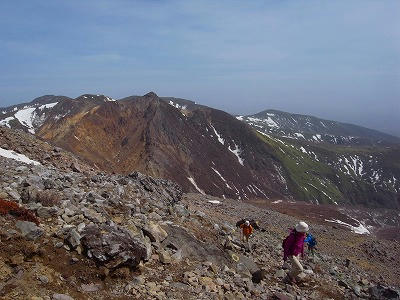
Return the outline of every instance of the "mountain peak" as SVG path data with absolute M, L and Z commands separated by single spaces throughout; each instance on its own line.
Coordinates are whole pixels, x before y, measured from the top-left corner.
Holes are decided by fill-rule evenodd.
M 152 91 L 150 91 L 150 92 L 144 95 L 143 97 L 148 98 L 152 98 L 157 99 L 158 97 L 158 95 Z

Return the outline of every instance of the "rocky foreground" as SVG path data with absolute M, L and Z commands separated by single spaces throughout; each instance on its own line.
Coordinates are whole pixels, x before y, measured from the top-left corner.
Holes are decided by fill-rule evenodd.
M 398 299 L 400 282 L 399 261 L 400 245 L 395 241 L 378 241 L 374 237 L 354 234 L 341 229 L 311 223 L 311 229 L 318 239 L 318 252 L 315 258 L 305 258 L 304 263 L 306 268 L 304 280 L 296 285 L 287 285 L 283 281 L 286 271 L 283 267 L 281 243 L 288 231 L 298 220 L 292 217 L 235 200 L 215 198 L 198 194 L 182 194 L 180 187 L 172 182 L 154 178 L 135 172 L 126 176 L 101 173 L 59 149 L 34 139 L 27 139 L 23 133 L 4 132 L 0 139 L 0 148 L 16 150 L 41 164 L 30 165 L 0 156 L 0 299 L 210 299 Z M 253 218 L 260 221 L 260 229 L 255 231 L 252 241 L 252 252 L 245 252 L 234 223 L 244 217 Z M 22 213 L 16 213 L 9 203 L 19 203 Z

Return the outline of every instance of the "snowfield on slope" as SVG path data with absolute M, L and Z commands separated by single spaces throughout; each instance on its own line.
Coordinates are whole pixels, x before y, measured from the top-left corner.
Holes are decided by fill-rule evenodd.
M 187 177 L 188 179 L 196 189 L 198 191 L 202 194 L 205 195 L 205 192 L 197 186 L 196 182 L 195 181 L 192 177 Z
M 339 224 L 349 228 L 351 231 L 357 234 L 370 234 L 370 231 L 366 228 L 364 224 L 363 224 L 359 221 L 355 219 L 353 219 L 359 223 L 359 226 L 356 227 L 342 221 L 335 219 L 329 220 L 331 219 L 325 219 L 325 221 Z
M 0 148 L 0 156 L 7 158 L 13 159 L 27 164 L 40 165 L 40 163 L 36 161 L 30 159 L 26 156 L 22 154 L 17 153 L 13 151 Z

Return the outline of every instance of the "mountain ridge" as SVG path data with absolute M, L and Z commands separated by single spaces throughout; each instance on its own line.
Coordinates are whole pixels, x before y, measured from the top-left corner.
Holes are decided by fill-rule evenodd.
M 395 155 L 397 147 L 390 140 L 382 142 L 382 136 L 365 137 L 371 130 L 354 126 L 363 135 L 359 137 L 340 135 L 341 123 L 304 115 L 295 115 L 274 110 L 267 110 L 255 115 L 235 117 L 223 111 L 204 106 L 189 100 L 171 97 L 159 97 L 151 91 L 143 96 L 129 96 L 116 101 L 109 96 L 84 94 L 74 99 L 61 96 L 46 96 L 37 98 L 31 103 L 8 108 L 6 114 L 0 115 L 0 124 L 28 131 L 79 156 L 94 166 L 106 171 L 127 174 L 135 170 L 154 176 L 167 178 L 176 181 L 187 191 L 240 199 L 262 198 L 267 199 L 296 199 L 319 203 L 360 204 L 376 207 L 399 207 L 400 158 Z M 20 118 L 20 111 L 30 112 L 24 120 Z M 354 127 L 344 128 L 354 132 Z

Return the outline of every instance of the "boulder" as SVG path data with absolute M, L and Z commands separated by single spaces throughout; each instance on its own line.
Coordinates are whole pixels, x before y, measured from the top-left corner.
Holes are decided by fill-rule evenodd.
M 371 299 L 399 299 L 400 297 L 400 293 L 394 289 L 378 284 L 379 285 L 375 286 L 369 288 L 369 292 L 371 297 Z
M 94 292 L 98 291 L 102 289 L 102 284 L 100 283 L 94 284 L 96 283 L 90 283 L 88 284 L 82 284 L 80 289 L 82 290 L 80 291 L 87 293 Z
M 252 279 L 253 283 L 260 283 L 264 278 L 265 280 L 265 278 L 267 274 L 266 270 L 261 269 L 257 271 L 252 274 Z
M 73 300 L 75 299 L 69 296 L 70 295 L 60 294 L 53 294 L 52 299 L 55 300 Z
M 199 282 L 206 291 L 215 291 L 217 290 L 217 286 L 216 285 L 210 277 L 203 276 L 199 278 Z
M 132 268 L 136 267 L 141 261 L 146 259 L 148 255 L 148 248 L 144 241 L 132 236 L 128 230 L 116 225 L 113 226 L 104 224 L 100 225 L 90 224 L 82 230 L 82 237 L 81 242 L 85 253 L 89 258 L 93 258 L 99 264 L 104 265 L 111 270 L 125 266 Z
M 209 243 L 204 243 L 200 241 L 192 234 L 182 227 L 174 225 L 169 225 L 164 228 L 168 234 L 167 238 L 162 242 L 161 247 L 163 248 L 168 247 L 181 252 L 181 258 L 191 258 L 195 260 L 203 262 L 207 260 L 215 264 L 223 266 L 225 264 L 230 264 L 224 252 L 219 249 L 214 245 Z
M 74 162 L 70 165 L 71 170 L 74 172 L 81 173 L 81 170 L 78 164 Z
M 276 271 L 274 277 L 277 278 L 282 278 L 286 276 L 286 274 L 284 270 L 282 269 L 280 269 Z
M 25 221 L 17 221 L 16 226 L 21 232 L 22 236 L 30 240 L 36 240 L 42 236 L 44 232 L 43 229 L 42 229 L 35 224 L 36 223 Z
M 79 233 L 74 229 L 72 229 L 67 236 L 66 240 L 71 247 L 72 249 L 76 249 L 80 244 L 81 237 Z
M 155 242 L 159 243 L 165 240 L 165 239 L 168 235 L 168 233 L 159 225 L 153 222 L 150 222 L 146 227 L 142 229 L 144 235 L 149 237 L 151 242 Z
M 190 216 L 190 212 L 182 205 L 175 205 L 174 208 L 175 213 L 180 217 L 188 217 Z
M 166 264 L 170 264 L 171 262 L 171 257 L 167 251 L 162 250 L 160 251 L 159 252 L 159 258 L 161 262 L 161 263 Z
M 49 218 L 53 216 L 56 216 L 58 211 L 57 208 L 53 207 L 39 207 L 36 212 L 38 217 L 41 218 Z
M 260 269 L 258 266 L 251 258 L 241 254 L 235 253 L 231 251 L 228 251 L 233 262 L 236 263 L 236 270 L 239 272 L 246 273 L 247 270 L 250 274 L 252 274 Z
M 39 194 L 40 190 L 36 188 L 31 186 L 28 186 L 22 190 L 21 197 L 22 202 L 25 203 L 36 202 Z

